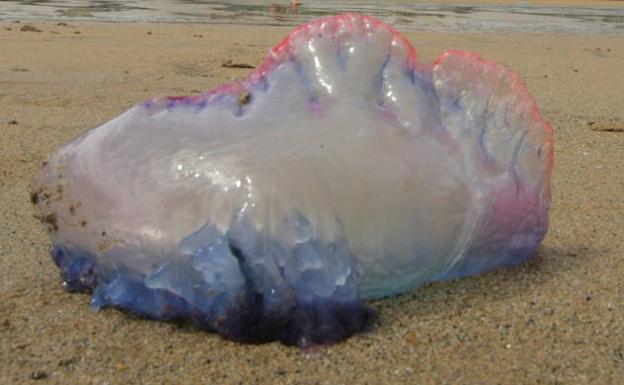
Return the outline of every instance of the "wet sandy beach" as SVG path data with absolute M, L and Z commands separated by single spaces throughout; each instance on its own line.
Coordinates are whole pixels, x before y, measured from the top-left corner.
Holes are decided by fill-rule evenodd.
M 0 345 L 0 384 L 44 383 L 51 384 L 446 384 L 621 384 L 624 380 L 624 113 L 624 40 L 621 35 L 599 36 L 545 34 L 454 34 L 406 32 L 424 62 L 430 62 L 448 48 L 477 51 L 518 71 L 554 128 L 555 158 L 550 231 L 534 259 L 520 267 L 455 281 L 433 284 L 401 296 L 371 303 L 381 317 L 375 330 L 310 355 L 276 343 L 255 346 L 232 343 L 212 334 L 176 325 L 138 319 L 114 310 L 90 312 L 87 295 L 64 293 L 57 270 L 48 254 L 49 242 L 29 203 L 29 185 L 42 163 L 59 145 L 153 95 L 179 95 L 196 93 L 247 74 L 248 69 L 222 67 L 226 61 L 258 65 L 266 51 L 290 31 L 286 27 L 220 26 L 189 24 L 125 24 L 33 22 L 0 22 Z

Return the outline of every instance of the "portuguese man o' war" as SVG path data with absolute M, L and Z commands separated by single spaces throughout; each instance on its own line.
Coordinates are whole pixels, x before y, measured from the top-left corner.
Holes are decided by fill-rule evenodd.
M 410 43 L 390 26 L 370 17 L 348 14 L 319 19 L 294 30 L 248 78 L 191 97 L 158 97 L 141 104 L 63 146 L 46 164 L 32 196 L 52 239 L 52 257 L 58 265 L 67 291 L 92 292 L 92 308 L 114 307 L 151 319 L 184 320 L 238 342 L 280 341 L 300 345 L 334 343 L 370 327 L 376 315 L 362 300 L 395 295 L 431 281 L 451 279 L 522 263 L 532 255 L 547 232 L 553 133 L 518 76 L 504 66 L 483 60 L 477 54 L 450 50 L 431 65 L 420 64 Z

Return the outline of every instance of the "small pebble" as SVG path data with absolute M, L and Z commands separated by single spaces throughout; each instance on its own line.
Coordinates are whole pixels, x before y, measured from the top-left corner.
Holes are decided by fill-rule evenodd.
M 255 67 L 249 64 L 245 63 L 236 63 L 231 60 L 226 60 L 223 64 L 222 62 L 222 67 L 227 68 L 255 68 Z
M 37 380 L 44 379 L 48 377 L 48 374 L 44 371 L 40 370 L 34 371 L 36 372 L 31 373 L 31 378 L 35 380 Z
M 42 32 L 41 30 L 33 26 L 29 25 L 25 25 L 20 28 L 20 31 L 25 32 Z
M 413 331 L 408 331 L 405 335 L 405 339 L 409 344 L 414 345 L 414 346 L 419 344 L 419 338 L 417 334 Z
M 586 123 L 593 131 L 606 132 L 617 132 L 619 133 L 624 132 L 624 121 L 619 119 L 611 118 L 603 118 L 595 121 L 591 120 Z

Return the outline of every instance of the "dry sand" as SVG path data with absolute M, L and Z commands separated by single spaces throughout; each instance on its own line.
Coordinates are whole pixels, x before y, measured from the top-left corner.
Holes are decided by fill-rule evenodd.
M 0 383 L 117 384 L 525 384 L 622 384 L 624 380 L 624 175 L 624 37 L 491 34 L 465 35 L 407 33 L 424 61 L 430 61 L 447 48 L 476 50 L 519 71 L 555 129 L 555 164 L 550 231 L 534 260 L 521 267 L 450 282 L 433 284 L 402 296 L 371 303 L 381 316 L 377 329 L 309 356 L 278 343 L 253 346 L 226 342 L 216 335 L 161 322 L 145 321 L 109 309 L 96 314 L 88 309 L 88 296 L 63 292 L 57 269 L 48 256 L 49 242 L 29 203 L 29 184 L 44 160 L 62 143 L 155 94 L 191 94 L 244 75 L 250 70 L 221 68 L 226 60 L 257 65 L 266 51 L 289 31 L 283 28 L 194 25 L 98 24 L 71 23 L 68 27 L 40 21 L 32 24 L 43 32 L 20 32 L 24 24 L 1 22 L 0 33 Z

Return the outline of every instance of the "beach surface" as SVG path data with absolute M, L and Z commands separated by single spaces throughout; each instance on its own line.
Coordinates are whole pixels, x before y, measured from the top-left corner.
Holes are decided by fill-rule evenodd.
M 49 241 L 29 202 L 29 187 L 42 164 L 59 145 L 154 95 L 192 95 L 247 74 L 248 69 L 222 67 L 228 61 L 258 66 L 267 51 L 290 31 L 284 27 L 175 24 L 121 24 L 30 22 L 4 22 L 0 25 L 0 384 L 334 384 L 624 384 L 624 121 L 624 40 L 621 36 L 587 36 L 579 35 L 406 33 L 423 61 L 429 63 L 448 48 L 477 51 L 487 59 L 499 61 L 518 71 L 554 128 L 555 158 L 550 231 L 535 257 L 523 266 L 459 280 L 432 284 L 401 296 L 370 303 L 381 315 L 376 330 L 310 353 L 276 343 L 243 346 L 192 328 L 139 319 L 112 309 L 93 314 L 88 305 L 89 295 L 65 293 L 57 269 L 49 256 Z

